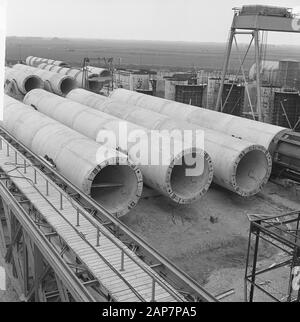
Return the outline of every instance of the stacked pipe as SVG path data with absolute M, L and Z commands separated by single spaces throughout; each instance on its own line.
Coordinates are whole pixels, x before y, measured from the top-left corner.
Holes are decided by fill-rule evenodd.
M 13 135 L 18 140 L 39 156 L 51 158 L 56 166 L 58 171 L 84 192 L 91 195 L 96 201 L 106 209 L 117 216 L 121 216 L 125 214 L 136 205 L 141 195 L 142 189 L 142 177 L 140 169 L 129 162 L 127 156 L 114 150 L 102 146 L 52 119 L 17 101 L 5 95 L 4 106 L 4 118 L 1 123 L 5 129 Z
M 247 142 L 218 132 L 204 129 L 205 141 L 205 149 L 212 158 L 214 167 L 214 182 L 219 185 L 240 195 L 247 197 L 258 193 L 267 182 L 271 172 L 272 161 L 270 155 L 263 146 Z M 75 89 L 68 94 L 68 98 L 80 103 L 85 104 L 93 108 L 143 126 L 149 129 L 157 129 L 161 130 L 165 129 L 176 128 L 191 130 L 199 129 L 199 125 L 178 121 L 170 117 L 142 108 L 136 106 L 132 104 L 128 104 L 110 99 L 81 89 Z
M 279 138 L 281 138 L 289 129 L 255 121 L 214 111 L 193 106 L 164 99 L 146 95 L 122 89 L 117 89 L 111 94 L 111 98 L 117 100 L 144 108 L 153 111 L 181 120 L 196 124 L 204 128 L 221 132 L 228 135 L 264 146 L 272 154 L 273 154 Z
M 13 66 L 13 70 L 30 73 L 39 77 L 44 81 L 44 86 L 46 90 L 62 96 L 64 96 L 68 94 L 72 89 L 76 88 L 76 83 L 73 77 L 70 76 L 60 75 L 56 73 L 42 70 L 38 68 L 33 67 L 21 64 L 17 64 Z
M 52 64 L 50 65 L 61 66 L 67 66 L 68 64 L 62 61 L 59 61 L 51 59 L 37 57 L 31 56 L 30 56 L 26 58 L 26 64 L 29 66 L 38 67 L 41 63 Z
M 72 68 L 62 67 L 43 63 L 39 65 L 38 64 L 38 68 L 49 71 L 58 73 L 64 75 L 72 76 L 75 80 L 78 87 L 85 87 L 85 81 L 84 72 L 81 70 L 76 69 Z M 102 83 L 104 78 L 100 74 L 100 70 L 103 76 L 108 74 L 104 71 L 107 71 L 110 76 L 110 72 L 106 70 L 102 69 L 101 69 L 96 68 L 92 71 L 88 69 L 88 85 L 89 89 L 98 92 L 100 91 L 103 85 Z
M 84 105 L 57 96 L 49 93 L 43 90 L 33 90 L 25 96 L 24 103 L 32 106 L 41 112 L 49 116 L 83 134 L 99 142 L 101 135 L 105 130 L 113 133 L 115 138 L 120 138 L 119 144 L 120 149 L 129 154 L 129 157 L 135 162 L 139 164 L 144 176 L 144 182 L 164 195 L 168 197 L 173 201 L 180 204 L 188 204 L 194 202 L 206 193 L 212 181 L 213 173 L 212 163 L 208 154 L 202 150 L 191 145 L 183 148 L 181 142 L 174 142 L 174 151 L 168 152 L 164 163 L 152 164 L 147 157 L 146 163 L 140 163 L 141 159 L 139 156 L 149 156 L 149 131 L 142 127 L 122 120 L 113 116 L 93 109 Z M 186 176 L 187 164 L 183 161 L 191 157 L 199 164 L 203 165 L 202 172 L 196 175 Z M 141 132 L 147 136 L 143 138 L 138 146 L 138 151 L 134 148 L 135 140 L 126 140 L 125 135 L 121 130 L 124 125 L 127 129 L 128 135 L 135 133 L 139 134 Z M 170 151 L 169 142 L 165 143 L 164 140 L 160 146 L 151 146 L 151 153 L 159 156 L 163 155 L 163 151 Z M 120 141 L 125 138 L 125 144 Z
M 41 69 L 53 72 L 64 75 L 66 75 L 70 76 L 74 78 L 78 87 L 82 87 L 84 80 L 84 74 L 82 70 L 75 69 L 73 68 L 69 68 L 52 65 L 46 64 L 47 63 L 43 63 L 37 66 L 37 67 Z M 89 74 L 89 77 L 95 77 L 98 75 L 96 74 Z
M 96 74 L 99 77 L 111 77 L 111 75 L 110 71 L 104 68 L 102 68 L 91 66 L 87 66 L 87 68 L 88 72 L 92 74 Z
M 17 88 L 17 90 L 21 93 L 25 95 L 26 94 L 31 90 L 37 88 L 44 88 L 44 83 L 42 79 L 38 76 L 26 71 L 18 71 L 14 69 L 7 67 L 5 69 L 5 81 L 16 82 Z

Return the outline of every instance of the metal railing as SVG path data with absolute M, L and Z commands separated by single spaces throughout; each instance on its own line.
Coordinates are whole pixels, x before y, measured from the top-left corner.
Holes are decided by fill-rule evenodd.
M 72 198 L 77 195 L 81 203 L 89 209 L 91 218 L 96 216 L 96 220 L 102 224 L 108 224 L 113 226 L 115 228 L 111 232 L 116 238 L 122 242 L 122 236 L 124 236 L 125 240 L 141 253 L 144 261 L 159 268 L 159 272 L 163 274 L 162 278 L 167 280 L 174 287 L 181 290 L 180 291 L 188 301 L 195 301 L 216 302 L 217 299 L 187 274 L 179 268 L 167 258 L 160 253 L 115 216 L 107 211 L 103 206 L 98 203 L 75 186 L 67 179 L 52 167 L 42 158 L 36 155 L 7 131 L 0 125 L 0 136 L 7 138 L 7 140 L 12 141 L 18 148 L 20 150 L 24 151 L 30 158 L 34 159 L 34 163 L 41 167 L 42 171 L 47 172 L 47 175 L 52 177 L 54 181 L 61 182 L 67 186 L 67 190 Z
M 7 141 L 3 138 L 0 138 L 0 150 L 3 150 L 3 142 L 6 146 L 6 153 L 7 157 L 10 157 L 12 151 L 15 157 L 15 164 L 17 168 L 23 168 L 23 172 L 28 175 L 28 168 L 32 166 L 33 172 L 33 180 L 24 176 L 27 180 L 31 182 L 42 196 L 50 197 L 49 185 L 59 193 L 59 210 L 46 198 L 45 199 L 70 226 L 74 229 L 81 239 L 90 245 L 97 254 L 113 272 L 117 274 L 119 277 L 132 291 L 141 301 L 146 301 L 123 276 L 120 272 L 125 271 L 125 255 L 147 274 L 152 280 L 152 291 L 151 300 L 155 302 L 155 297 L 156 283 L 160 286 L 176 300 L 181 302 L 184 299 L 162 281 L 160 277 L 155 275 L 150 269 L 146 268 L 144 264 L 140 263 L 140 260 L 135 258 L 136 255 L 130 254 L 130 251 L 123 249 L 127 246 L 120 245 L 120 242 L 95 220 L 83 207 L 78 204 L 63 190 L 59 187 L 40 170 L 35 167 L 25 156 Z M 100 240 L 101 234 L 111 241 L 114 245 L 120 249 L 120 271 L 116 270 L 99 252 L 95 247 L 100 247 Z M 78 229 L 80 226 L 80 218 L 82 217 L 95 227 L 96 245 L 94 246 L 84 238 Z M 77 222 L 75 227 L 62 213 L 66 202 L 73 208 L 75 209 L 77 216 Z M 46 187 L 45 192 L 40 191 L 37 187 L 38 177 L 39 176 L 45 181 Z M 22 159 L 22 163 L 18 165 L 18 159 Z
M 69 266 L 63 259 L 52 244 L 46 237 L 44 233 L 39 229 L 34 221 L 15 198 L 13 194 L 9 191 L 3 182 L 0 182 L 0 189 L 1 197 L 9 206 L 15 216 L 22 226 L 22 228 L 26 231 L 37 246 L 47 261 L 56 273 L 59 275 L 61 280 L 64 281 L 66 286 L 76 301 L 91 302 L 95 302 L 94 298 L 86 288 L 82 282 L 74 273 Z

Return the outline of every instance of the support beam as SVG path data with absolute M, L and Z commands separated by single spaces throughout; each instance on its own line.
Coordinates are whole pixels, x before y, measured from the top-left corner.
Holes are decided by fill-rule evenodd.
M 258 119 L 261 123 L 263 120 L 263 118 L 261 104 L 261 58 L 260 54 L 259 35 L 259 31 L 257 30 L 254 31 L 255 47 L 256 69 L 257 69 L 256 76 L 257 99 L 257 107 Z
M 233 23 L 234 28 L 238 29 L 247 30 L 257 30 L 266 31 L 279 32 L 296 33 L 300 33 L 300 19 L 296 18 L 278 17 L 274 16 L 258 15 L 235 15 Z
M 216 105 L 216 110 L 218 111 L 222 111 L 222 105 L 221 100 L 222 102 L 222 97 L 224 86 L 225 81 L 229 65 L 232 48 L 233 43 L 235 34 L 235 29 L 232 25 L 232 27 L 230 31 L 229 41 L 227 47 L 225 55 L 225 59 L 222 73 L 221 82 L 217 100 Z

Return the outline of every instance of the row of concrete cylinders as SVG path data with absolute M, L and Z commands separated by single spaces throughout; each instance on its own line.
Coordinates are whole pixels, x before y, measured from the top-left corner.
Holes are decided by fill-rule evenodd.
M 80 87 L 79 88 L 88 86 L 88 88 L 94 90 L 92 91 L 98 92 L 101 90 L 102 86 L 100 79 L 103 81 L 110 77 L 110 72 L 104 69 L 99 68 L 91 67 L 87 69 L 88 77 L 89 78 L 85 79 L 85 75 L 83 71 L 77 69 L 57 66 L 55 65 L 51 65 L 44 63 L 37 66 L 39 67 L 37 68 L 51 72 L 57 73 L 62 75 L 72 77 L 76 83 L 76 87 Z M 87 80 L 87 85 L 86 83 Z
M 67 63 L 62 61 L 59 61 L 51 59 L 43 58 L 32 56 L 28 56 L 26 59 L 26 65 L 36 67 L 43 69 L 50 70 L 55 67 L 57 68 L 54 70 L 52 69 L 52 71 L 56 71 L 65 75 L 70 75 L 71 77 L 73 73 L 76 73 L 81 70 L 70 68 L 69 68 Z M 97 76 L 100 77 L 104 77 L 111 76 L 109 69 L 91 66 L 87 66 L 87 72 L 88 70 L 89 77 L 93 77 Z M 64 69 L 63 71 L 58 69 Z
M 26 65 L 53 72 L 66 76 L 73 77 L 78 87 L 85 87 L 85 77 L 84 73 L 82 69 L 69 68 L 65 62 L 31 56 L 26 58 Z M 88 78 L 89 86 L 95 91 L 100 91 L 101 87 L 100 82 L 94 81 L 93 82 L 93 78 L 98 78 L 98 80 L 102 79 L 103 80 L 111 77 L 110 71 L 104 68 L 95 67 L 91 66 L 86 66 L 86 70 Z
M 270 173 L 271 163 L 269 155 L 262 146 L 257 145 L 215 132 L 205 130 L 206 144 L 206 150 L 209 150 L 205 157 L 207 165 L 204 169 L 208 169 L 201 180 L 196 180 L 197 184 L 191 184 L 195 177 L 190 180 L 179 174 L 182 171 L 175 171 L 174 178 L 181 178 L 175 181 L 178 183 L 178 192 L 177 196 L 183 193 L 187 196 L 190 193 L 193 197 L 187 199 L 195 200 L 205 192 L 209 186 L 211 174 L 210 160 L 208 155 L 212 156 L 215 170 L 214 181 L 219 184 L 244 196 L 251 195 L 258 192 L 266 181 Z M 76 90 L 71 92 L 68 98 L 74 99 L 90 106 L 146 127 L 149 129 L 183 128 L 188 129 L 200 128 L 190 123 L 175 122 L 171 117 L 167 117 L 168 113 L 164 112 L 161 115 L 162 109 L 158 113 L 136 106 L 135 110 L 133 107 L 137 102 L 130 101 L 130 105 L 110 100 L 95 94 L 81 90 Z M 150 97 L 131 92 L 116 90 L 112 96 L 119 96 L 117 99 L 127 101 L 129 96 L 135 98 L 143 99 L 147 101 Z M 272 141 L 276 135 L 285 129 L 279 128 L 276 129 L 272 128 L 267 137 L 264 136 L 265 142 Z M 149 179 L 148 184 L 153 186 L 159 190 L 156 180 L 160 178 L 160 174 L 157 179 L 153 174 L 153 168 L 147 176 Z M 33 92 L 38 92 L 43 93 L 42 98 L 36 108 L 41 109 L 40 105 L 46 101 L 46 96 L 50 100 L 49 94 L 42 91 L 32 91 L 28 96 L 35 97 Z M 96 139 L 91 134 L 87 133 L 89 127 L 81 125 L 81 129 L 76 128 L 76 130 L 93 139 Z M 71 126 L 68 122 L 66 115 L 63 121 L 63 113 L 55 116 L 48 112 L 53 117 L 65 124 Z M 157 106 L 157 103 L 164 105 L 172 104 L 173 106 L 178 103 L 157 99 L 160 100 L 149 105 Z M 193 186 L 197 189 L 201 186 L 201 193 L 193 195 L 188 187 Z M 105 119 L 105 113 L 100 115 L 98 110 L 97 115 L 99 119 L 106 120 L 104 124 L 113 124 L 109 120 Z M 55 107 L 55 100 L 62 99 L 53 95 L 51 105 Z M 186 108 L 192 112 L 193 108 L 184 104 L 181 108 Z M 170 194 L 165 186 L 162 189 L 166 195 Z M 91 120 L 96 117 L 91 114 L 87 119 Z M 116 124 L 112 127 L 105 127 L 108 129 L 116 128 Z M 74 106 L 74 104 L 69 102 L 69 106 Z M 244 130 L 243 128 L 239 133 L 241 135 Z M 269 148 L 271 144 L 264 144 Z M 179 114 L 176 117 L 183 119 Z M 147 173 L 147 169 L 142 171 Z M 255 122 L 256 127 L 259 123 Z M 180 200 L 185 198 L 178 197 Z M 121 120 L 113 120 L 116 122 Z M 80 117 L 78 121 L 80 124 Z
M 18 91 L 16 94 L 24 95 L 32 89 L 37 88 L 44 88 L 49 91 L 61 96 L 65 96 L 73 89 L 77 87 L 84 87 L 84 73 L 80 70 L 52 65 L 42 64 L 36 67 L 21 64 L 17 64 L 10 68 L 6 67 L 5 79 L 16 83 L 16 87 Z M 102 84 L 97 78 L 102 70 L 103 79 L 107 79 L 107 74 L 105 69 L 91 68 L 88 73 L 89 75 L 88 83 L 89 87 L 95 91 L 100 91 Z M 96 78 L 96 81 L 93 79 Z
M 157 166 L 147 165 L 141 165 L 141 170 L 130 162 L 126 155 L 88 138 L 78 132 L 87 133 L 84 129 L 94 130 L 100 126 L 102 129 L 102 124 L 96 124 L 99 120 L 91 108 L 72 102 L 43 90 L 32 90 L 25 98 L 26 103 L 35 106 L 31 108 L 7 96 L 5 98 L 3 126 L 16 138 L 38 155 L 52 159 L 60 172 L 68 179 L 99 202 L 105 209 L 119 216 L 123 215 L 136 205 L 141 195 L 143 182 L 142 177 L 143 172 L 146 183 L 178 203 L 189 203 L 198 199 L 206 192 L 210 185 L 212 177 L 212 169 L 210 159 L 203 175 L 194 178 L 186 177 L 177 163 L 181 158 L 189 153 L 195 153 L 202 158 L 204 154 L 193 148 L 182 151 L 180 147 L 174 152 L 175 157 L 169 160 L 169 164 Z M 47 108 L 50 116 L 54 103 L 63 105 L 61 110 L 65 117 L 69 119 L 68 114 L 74 117 L 74 112 L 87 110 L 86 114 L 82 113 L 82 117 L 87 119 L 89 116 L 94 118 L 94 126 L 88 127 L 86 123 L 82 124 L 82 118 L 73 118 L 72 126 L 79 131 L 75 131 L 45 115 Z M 101 122 L 111 124 L 107 128 L 119 126 L 108 114 Z M 45 114 L 40 113 L 35 110 L 37 105 L 39 110 L 43 110 Z M 141 129 L 133 125 L 130 130 Z M 206 163 L 208 156 L 204 155 Z M 37 102 L 40 98 L 42 103 Z
M 167 166 L 160 166 L 160 167 L 148 165 L 144 167 L 142 166 L 143 173 L 145 174 L 145 181 L 151 186 L 168 196 L 174 201 L 178 203 L 189 203 L 197 199 L 207 191 L 212 179 L 212 170 L 211 161 L 207 153 L 202 153 L 202 151 L 198 151 L 191 146 L 184 151 L 182 150 L 182 146 L 180 145 L 175 146 L 175 156 L 173 159 L 169 156 L 169 160 L 167 160 Z M 204 158 L 204 185 L 200 182 L 200 188 L 198 183 L 190 183 L 192 187 L 188 194 L 184 193 L 182 195 L 175 190 L 183 189 L 184 191 L 186 185 L 195 180 L 195 178 L 186 178 L 184 185 L 176 185 L 176 183 L 180 181 L 175 177 L 177 176 L 181 178 L 182 174 L 178 171 L 171 171 L 172 167 L 178 169 L 176 162 L 181 160 L 181 159 L 185 154 L 186 158 L 188 153 L 195 153 L 195 151 L 199 158 Z M 17 65 L 13 71 L 16 73 L 23 74 L 23 76 L 32 71 L 30 67 L 21 65 Z M 137 126 L 128 123 L 129 127 L 132 129 Z M 155 154 L 162 155 L 161 151 Z M 160 150 L 166 150 L 164 146 Z M 52 97 L 58 99 L 57 95 Z M 48 78 L 48 75 L 44 76 Z M 171 181 L 173 184 L 171 187 Z
M 4 101 L 4 118 L 1 123 L 6 130 L 23 144 L 35 153 L 47 160 L 52 159 L 60 172 L 75 185 L 87 194 L 91 195 L 103 208 L 117 216 L 125 215 L 129 210 L 135 207 L 142 193 L 143 183 L 143 179 L 141 171 L 138 167 L 130 162 L 125 154 L 119 152 L 96 143 L 85 136 L 73 130 L 20 102 L 6 95 Z
M 65 75 L 61 75 L 54 72 L 45 71 L 41 69 L 21 64 L 16 64 L 12 68 L 6 67 L 5 72 L 5 81 L 15 84 L 15 96 L 19 96 L 21 97 L 27 94 L 31 90 L 37 88 L 43 88 L 50 92 L 57 94 L 57 95 L 66 96 L 72 89 L 77 88 L 76 82 L 74 78 L 70 76 Z
M 270 173 L 271 161 L 269 155 L 263 147 L 229 137 L 224 139 L 224 135 L 205 130 L 206 149 L 212 157 L 215 165 L 214 182 L 244 196 L 252 195 L 258 192 L 266 181 Z M 71 102 L 41 90 L 33 90 L 26 96 L 24 102 L 34 107 L 43 113 L 72 128 L 88 137 L 97 141 L 100 129 L 112 130 L 117 135 L 120 119 L 98 111 L 93 111 L 85 106 Z M 193 183 L 196 179 L 187 177 L 179 171 L 176 175 L 170 175 L 168 181 L 164 179 L 171 167 L 158 167 L 145 166 L 142 170 L 145 175 L 145 180 L 148 185 L 158 188 L 162 192 L 172 197 L 177 202 L 186 203 L 196 200 L 207 191 L 211 180 L 211 163 L 207 153 L 204 158 L 205 162 L 203 175 L 196 180 L 197 184 Z M 127 128 L 131 131 L 142 128 L 134 125 L 148 120 L 148 129 L 166 129 L 181 128 L 193 130 L 197 128 L 191 124 L 180 123 L 156 113 L 141 109 L 139 115 L 137 108 L 110 100 L 93 93 L 77 89 L 68 94 L 70 99 L 82 101 L 89 105 L 105 111 L 112 111 L 116 116 L 122 114 L 124 118 L 133 120 L 135 124 L 127 122 Z M 164 178 L 160 183 L 159 178 Z M 171 190 L 175 187 L 175 193 Z M 140 114 L 140 121 L 137 120 Z M 153 176 L 157 172 L 158 176 Z M 159 182 L 160 186 L 156 187 Z M 195 190 L 190 187 L 194 186 Z
M 271 157 L 265 147 L 232 137 L 216 131 L 207 129 L 203 130 L 204 138 L 204 149 L 211 158 L 213 163 L 214 174 L 213 181 L 217 184 L 242 196 L 247 197 L 258 193 L 267 181 L 271 172 L 272 162 Z M 98 112 L 106 113 L 148 129 L 162 131 L 166 129 L 170 131 L 177 129 L 192 131 L 194 133 L 199 130 L 199 126 L 191 122 L 187 122 L 168 116 L 134 105 L 107 98 L 81 89 L 77 89 L 70 92 L 67 96 L 67 98 L 98 110 Z M 59 116 L 55 116 L 59 121 L 64 122 L 63 118 Z M 147 94 L 142 96 L 148 98 Z M 118 93 L 117 89 L 114 93 Z M 137 94 L 133 92 L 133 95 Z
M 197 199 L 206 192 L 211 181 L 211 156 L 214 168 L 214 182 L 242 196 L 250 196 L 256 194 L 268 180 L 271 169 L 271 157 L 264 147 L 244 141 L 213 131 L 205 130 L 204 135 L 204 144 L 206 152 L 204 156 L 204 171 L 202 176 L 195 180 L 195 177 L 186 177 L 183 170 L 181 177 L 178 170 L 176 184 L 177 186 L 175 195 L 171 186 L 175 187 L 175 182 L 171 183 L 171 179 L 158 182 L 161 177 L 165 178 L 169 169 L 165 168 L 166 173 L 156 173 L 153 167 L 147 166 L 141 169 L 145 175 L 145 180 L 148 185 L 156 187 L 158 183 L 162 191 L 172 191 L 174 200 L 181 203 L 186 203 Z M 112 132 L 119 138 L 119 124 L 121 120 L 126 120 L 126 125 L 129 133 L 139 129 L 144 131 L 155 130 L 161 131 L 178 129 L 189 130 L 194 133 L 199 127 L 190 123 L 176 121 L 169 117 L 134 106 L 118 102 L 81 89 L 70 91 L 67 97 L 73 101 L 72 103 L 43 91 L 36 90 L 29 93 L 25 98 L 24 102 L 35 107 L 41 112 L 74 129 L 92 139 L 98 141 L 100 137 L 99 132 L 104 129 Z M 135 153 L 133 153 L 128 155 L 135 161 Z M 90 110 L 86 105 L 92 107 L 98 111 Z M 141 143 L 141 148 L 149 145 Z M 181 155 L 182 151 L 180 149 L 177 154 Z M 126 152 L 131 152 L 128 146 Z M 168 148 L 162 146 L 162 151 Z M 191 187 L 195 185 L 195 192 Z M 202 193 L 195 194 L 197 190 Z M 197 184 L 192 184 L 194 180 Z
M 26 65 L 31 66 L 37 67 L 41 64 L 44 63 L 57 66 L 63 67 L 68 65 L 68 64 L 62 61 L 55 60 L 51 59 L 36 57 L 32 56 L 28 56 L 26 59 Z

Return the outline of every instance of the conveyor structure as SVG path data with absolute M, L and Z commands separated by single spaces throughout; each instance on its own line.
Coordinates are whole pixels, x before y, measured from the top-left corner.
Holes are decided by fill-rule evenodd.
M 0 126 L 0 192 L 2 203 L 0 234 L 0 243 L 10 272 L 20 283 L 20 290 L 26 301 L 134 301 L 138 302 L 161 301 L 175 302 L 190 301 L 215 301 L 215 298 L 132 231 L 118 219 L 103 209 L 88 196 L 74 186 L 43 159 L 33 153 Z

